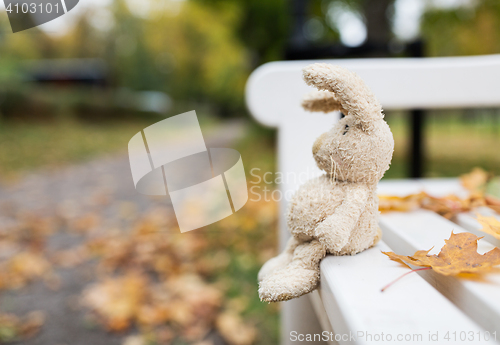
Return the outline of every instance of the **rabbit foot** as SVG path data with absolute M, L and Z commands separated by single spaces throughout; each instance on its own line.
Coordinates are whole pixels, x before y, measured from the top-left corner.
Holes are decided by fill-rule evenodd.
M 284 301 L 299 297 L 312 291 L 317 288 L 320 277 L 319 269 L 312 269 L 300 267 L 287 267 L 272 273 L 259 283 L 259 296 L 261 301 L 274 302 Z
M 284 301 L 299 297 L 312 291 L 317 288 L 320 277 L 319 263 L 326 253 L 326 247 L 317 240 L 312 241 L 300 244 L 293 250 L 293 259 L 286 267 L 276 270 L 265 277 L 259 284 L 259 296 L 262 301 L 273 302 Z

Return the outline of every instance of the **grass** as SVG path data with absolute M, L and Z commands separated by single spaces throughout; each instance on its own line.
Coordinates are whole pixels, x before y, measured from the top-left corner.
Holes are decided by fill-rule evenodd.
M 80 121 L 68 116 L 46 122 L 28 121 L 8 121 L 0 122 L 0 180 L 16 179 L 17 174 L 41 168 L 56 168 L 73 163 L 87 160 L 95 157 L 119 152 L 126 153 L 130 138 L 144 128 L 163 119 L 163 117 L 131 118 L 120 120 L 96 122 Z M 211 116 L 202 114 L 199 118 L 201 124 L 204 129 L 216 126 L 216 120 Z
M 18 173 L 33 170 L 39 168 L 53 168 L 91 158 L 100 155 L 121 151 L 126 152 L 128 140 L 149 123 L 139 120 L 126 122 L 97 124 L 76 122 L 69 120 L 68 121 L 49 123 L 0 123 L 0 176 L 6 178 L 14 176 Z

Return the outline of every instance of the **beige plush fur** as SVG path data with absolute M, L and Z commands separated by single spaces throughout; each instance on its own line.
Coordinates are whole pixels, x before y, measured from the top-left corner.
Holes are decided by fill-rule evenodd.
M 329 131 L 321 135 L 313 145 L 313 155 L 319 168 L 326 172 L 321 177 L 311 180 L 301 186 L 290 202 L 287 217 L 287 225 L 292 235 L 284 252 L 266 263 L 259 273 L 259 295 L 261 300 L 271 302 L 289 300 L 313 291 L 318 285 L 320 276 L 319 271 L 320 262 L 326 254 L 339 255 L 354 255 L 374 245 L 380 239 L 381 235 L 378 225 L 378 200 L 376 194 L 376 185 L 390 165 L 394 146 L 393 137 L 389 127 L 385 121 L 381 106 L 373 94 L 366 85 L 356 74 L 338 66 L 321 63 L 308 66 L 303 71 L 304 81 L 320 90 L 309 94 L 304 99 L 302 105 L 306 110 L 328 112 L 340 110 L 346 115 Z

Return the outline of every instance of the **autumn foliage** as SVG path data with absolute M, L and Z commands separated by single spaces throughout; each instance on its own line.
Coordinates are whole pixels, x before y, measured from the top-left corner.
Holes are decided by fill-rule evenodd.
M 442 197 L 435 197 L 423 192 L 402 197 L 398 196 L 384 195 L 379 195 L 379 210 L 382 212 L 396 211 L 403 212 L 409 212 L 421 208 L 433 211 L 448 219 L 453 218 L 457 213 L 469 211 L 481 206 L 490 207 L 493 211 L 500 212 L 500 199 L 486 193 L 486 188 L 488 183 L 491 179 L 492 175 L 479 168 L 475 168 L 471 173 L 460 176 L 461 185 L 470 192 L 467 197 L 461 197 L 452 194 Z
M 253 278 L 261 263 L 272 255 L 275 232 L 277 211 L 275 202 L 250 202 L 236 216 L 228 218 L 206 229 L 183 234 L 179 232 L 173 212 L 165 207 L 155 207 L 142 214 L 137 214 L 132 203 L 121 203 L 123 228 L 110 226 L 98 212 L 80 214 L 62 207 L 56 217 L 18 216 L 18 222 L 0 232 L 0 289 L 19 289 L 36 280 L 41 280 L 56 294 L 59 288 L 58 268 L 75 269 L 84 266 L 91 270 L 94 279 L 82 290 L 77 307 L 89 311 L 89 321 L 106 331 L 122 334 L 136 328 L 138 333 L 125 338 L 124 344 L 160 344 L 177 343 L 210 344 L 207 337 L 215 332 L 229 344 L 240 345 L 252 344 L 258 339 L 257 320 L 247 315 L 252 297 L 258 302 L 257 294 L 236 277 L 249 271 Z M 0 313 L 0 342 L 23 339 L 35 335 L 43 324 L 43 312 L 38 312 L 23 318 Z M 47 248 L 47 240 L 56 233 L 67 233 L 82 239 L 75 247 L 55 251 Z

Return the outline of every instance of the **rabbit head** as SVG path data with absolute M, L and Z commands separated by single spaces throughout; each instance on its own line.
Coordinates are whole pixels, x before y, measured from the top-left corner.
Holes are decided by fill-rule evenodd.
M 305 110 L 329 112 L 340 110 L 346 116 L 337 122 L 331 130 L 321 135 L 313 145 L 313 154 L 319 168 L 323 170 L 333 178 L 339 181 L 356 182 L 364 182 L 370 184 L 376 184 L 388 169 L 393 155 L 394 143 L 393 137 L 389 127 L 385 121 L 381 106 L 373 94 L 360 77 L 344 68 L 323 63 L 316 63 L 303 69 L 304 79 L 308 85 L 314 86 L 319 90 L 306 95 L 302 104 Z

